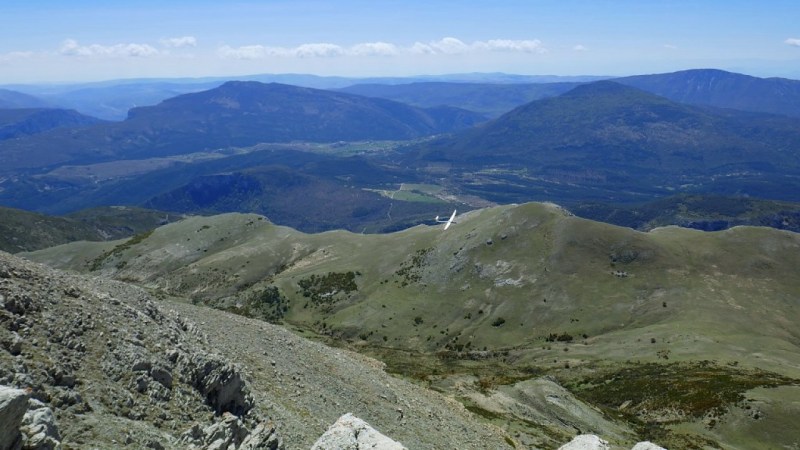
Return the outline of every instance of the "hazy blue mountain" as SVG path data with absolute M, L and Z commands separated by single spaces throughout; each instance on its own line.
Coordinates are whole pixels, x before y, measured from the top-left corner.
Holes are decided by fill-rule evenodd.
M 561 198 L 577 186 L 594 186 L 613 193 L 648 192 L 655 195 L 666 195 L 670 189 L 691 188 L 698 183 L 717 183 L 721 194 L 756 192 L 768 198 L 793 199 L 798 196 L 785 182 L 797 183 L 796 177 L 800 172 L 800 122 L 796 119 L 690 106 L 610 81 L 602 81 L 580 86 L 561 96 L 532 102 L 488 123 L 455 136 L 423 144 L 407 154 L 407 160 L 417 164 L 447 164 L 465 170 L 494 167 L 518 171 L 505 180 L 515 195 L 495 197 L 497 201 L 517 201 L 516 194 L 528 195 L 537 190 L 529 188 L 531 184 L 549 183 L 550 191 L 537 193 Z M 491 189 L 491 183 L 471 183 L 478 190 Z M 784 176 L 794 177 L 783 181 Z
M 13 108 L 42 108 L 51 106 L 43 100 L 34 96 L 13 90 L 4 89 L 0 89 L 0 109 Z
M 53 109 L 35 108 L 37 109 L 0 109 L 0 140 L 8 139 L 37 134 L 57 128 L 71 128 L 87 126 L 104 122 L 99 119 L 81 114 L 73 110 Z
M 45 84 L 24 85 L 18 84 L 4 86 L 18 94 L 33 96 L 37 103 L 11 103 L 7 106 L 3 106 L 4 89 L 0 89 L 0 107 L 34 107 L 55 106 L 68 109 L 74 109 L 88 115 L 108 120 L 124 121 L 130 108 L 155 105 L 173 96 L 215 88 L 229 81 L 256 81 L 264 83 L 279 83 L 321 89 L 337 89 L 364 83 L 388 85 L 417 82 L 500 83 L 506 84 L 566 82 L 585 82 L 604 78 L 587 76 L 573 77 L 516 75 L 501 73 L 484 73 L 429 75 L 406 77 L 378 77 L 358 78 L 289 73 L 285 74 L 259 74 L 243 76 L 188 78 L 124 79 L 95 82 L 51 85 Z M 423 106 L 438 106 L 438 104 Z
M 800 118 L 800 81 L 782 78 L 761 78 L 713 69 L 695 69 L 663 74 L 634 76 L 615 79 L 616 82 L 631 86 L 683 103 L 736 109 L 740 110 L 778 114 Z
M 155 106 L 134 108 L 124 122 L 104 124 L 77 130 L 56 130 L 21 140 L 7 141 L 0 145 L 0 158 L 8 163 L 2 169 L 9 171 L 20 169 L 124 159 L 171 155 L 233 147 L 251 146 L 262 142 L 289 142 L 294 141 L 327 142 L 369 140 L 403 140 L 463 129 L 485 120 L 482 115 L 451 107 L 421 109 L 396 102 L 322 90 L 277 84 L 264 84 L 256 82 L 229 82 L 215 89 L 171 98 Z
M 560 95 L 572 89 L 580 83 L 574 82 L 509 84 L 487 83 L 424 82 L 405 84 L 359 84 L 340 89 L 339 91 L 371 97 L 385 98 L 421 107 L 430 107 L 440 105 L 447 105 L 487 114 L 492 117 L 497 117 L 519 106 L 534 100 Z

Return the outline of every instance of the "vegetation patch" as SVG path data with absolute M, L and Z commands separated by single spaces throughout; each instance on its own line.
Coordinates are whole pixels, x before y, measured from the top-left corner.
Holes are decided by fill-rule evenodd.
M 126 250 L 148 238 L 152 234 L 154 230 L 151 230 L 135 235 L 124 242 L 118 245 L 89 262 L 89 271 L 95 271 L 100 269 L 105 261 L 110 258 L 119 255 Z M 121 268 L 118 263 L 118 268 Z M 123 263 L 122 267 L 124 267 Z
M 629 402 L 627 411 L 647 423 L 658 423 L 662 417 L 674 417 L 676 412 L 687 418 L 719 418 L 728 411 L 729 406 L 745 400 L 744 392 L 759 387 L 775 387 L 785 385 L 797 385 L 800 381 L 774 373 L 756 369 L 748 370 L 727 366 L 720 366 L 707 360 L 702 362 L 664 364 L 652 363 L 634 365 L 610 372 L 591 375 L 567 386 L 587 401 L 617 411 L 621 404 Z
M 400 279 L 401 286 L 405 286 L 411 283 L 420 281 L 427 256 L 432 252 L 433 248 L 424 248 L 416 251 L 410 258 L 403 262 L 400 268 L 395 273 Z
M 356 282 L 356 273 L 352 271 L 346 272 L 329 272 L 324 275 L 319 275 L 313 274 L 306 278 L 300 280 L 298 284 L 304 297 L 308 298 L 316 305 L 330 304 L 334 303 L 340 298 L 341 294 L 348 294 L 358 290 L 358 286 Z
M 288 309 L 289 305 L 288 301 L 276 286 L 270 286 L 258 292 L 253 292 L 248 300 L 249 316 L 263 319 L 271 323 L 281 323 Z

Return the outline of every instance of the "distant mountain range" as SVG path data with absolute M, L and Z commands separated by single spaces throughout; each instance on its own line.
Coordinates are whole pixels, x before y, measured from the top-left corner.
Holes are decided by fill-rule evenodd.
M 359 84 L 339 89 L 337 91 L 372 97 L 385 98 L 421 107 L 431 107 L 441 105 L 451 105 L 497 117 L 525 103 L 544 98 L 557 96 L 570 90 L 581 83 L 574 82 L 507 84 L 489 83 L 417 82 L 406 84 Z
M 124 122 L 88 124 L 39 119 L 27 110 L 0 110 L 0 123 L 13 124 L 13 137 L 0 142 L 0 204 L 50 213 L 64 213 L 100 205 L 135 205 L 189 212 L 255 211 L 307 232 L 343 228 L 355 231 L 387 231 L 422 222 L 439 211 L 436 202 L 451 202 L 460 209 L 491 204 L 537 200 L 554 201 L 573 209 L 589 204 L 608 206 L 587 210 L 596 218 L 618 216 L 627 204 L 648 202 L 682 193 L 800 201 L 800 120 L 782 115 L 685 104 L 614 81 L 586 83 L 533 84 L 427 83 L 387 87 L 431 104 L 462 97 L 490 109 L 493 99 L 509 106 L 517 95 L 546 96 L 525 104 L 487 123 L 481 114 L 448 106 L 420 108 L 386 99 L 272 83 L 230 82 L 209 90 L 176 96 L 153 106 L 133 108 Z M 687 71 L 663 79 L 700 79 L 702 74 L 739 79 L 741 75 L 715 71 Z M 693 83 L 683 82 L 685 89 L 698 90 Z M 752 83 L 790 82 L 753 79 Z M 721 221 L 736 225 L 735 217 Z
M 79 129 L 58 130 L 0 144 L 0 157 L 5 162 L 0 173 L 21 169 L 29 169 L 65 164 L 84 164 L 94 162 L 173 155 L 232 147 L 250 146 L 266 142 L 328 142 L 360 140 L 388 140 L 409 139 L 463 129 L 485 120 L 483 115 L 451 107 L 421 109 L 396 102 L 322 90 L 277 84 L 264 84 L 256 82 L 230 82 L 211 90 L 174 97 L 155 106 L 131 109 L 128 120 Z
M 140 106 L 149 106 L 171 97 L 215 88 L 229 81 L 255 81 L 263 83 L 276 83 L 321 89 L 337 89 L 361 83 L 371 83 L 383 85 L 403 84 L 417 82 L 513 84 L 527 83 L 585 82 L 606 78 L 598 76 L 559 76 L 519 75 L 500 73 L 468 73 L 406 77 L 387 77 L 355 78 L 301 74 L 265 74 L 231 77 L 180 78 L 111 80 L 102 82 L 50 85 L 8 85 L 6 89 L 0 89 L 0 107 L 33 107 L 57 106 L 62 108 L 75 109 L 85 114 L 108 120 L 125 120 L 129 109 Z M 26 99 L 26 103 L 10 103 L 5 106 L 2 100 L 5 91 L 8 95 Z
M 741 110 L 785 115 L 800 118 L 800 81 L 782 78 L 762 78 L 712 69 L 696 69 L 664 74 L 642 75 L 615 79 L 615 81 L 683 103 Z
M 35 96 L 12 90 L 4 89 L 0 89 L 0 109 L 25 108 L 45 108 L 50 106 L 43 100 Z
M 98 124 L 105 121 L 92 117 L 84 115 L 72 110 L 42 108 L 26 109 L 0 109 L 0 140 L 16 138 L 37 134 L 57 128 L 75 128 Z
M 786 117 L 703 108 L 681 104 L 610 80 L 580 86 L 561 96 L 529 103 L 490 122 L 453 136 L 424 143 L 410 149 L 404 155 L 410 165 L 448 164 L 455 173 L 491 168 L 502 169 L 494 178 L 506 177 L 506 185 L 550 185 L 552 191 L 543 193 L 561 202 L 566 199 L 556 190 L 570 189 L 576 198 L 588 199 L 579 186 L 592 186 L 603 191 L 601 197 L 612 193 L 611 198 L 633 200 L 637 195 L 665 195 L 673 189 L 710 189 L 729 194 L 731 180 L 757 181 L 758 186 L 739 185 L 740 193 L 799 201 L 798 191 L 787 187 L 797 185 L 800 174 L 800 120 Z M 472 189 L 486 194 L 494 190 L 497 201 L 518 201 L 515 192 L 531 195 L 536 189 L 509 190 L 512 196 L 504 195 L 505 187 L 492 183 L 473 183 Z

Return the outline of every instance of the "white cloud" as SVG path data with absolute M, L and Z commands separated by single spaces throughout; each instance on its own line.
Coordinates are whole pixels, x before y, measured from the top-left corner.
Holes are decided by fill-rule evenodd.
M 670 44 L 664 44 L 663 47 L 670 50 L 674 50 L 678 48 L 676 45 Z
M 479 51 L 490 52 L 498 51 L 505 52 L 546 53 L 547 51 L 539 40 L 515 40 L 497 39 L 485 41 L 474 41 L 470 45 L 456 38 L 451 37 L 447 37 L 437 41 L 433 41 L 426 44 L 418 42 L 408 49 L 411 53 L 422 54 L 465 54 Z
M 251 45 L 247 46 L 243 46 L 235 48 L 228 46 L 223 46 L 218 49 L 218 54 L 223 57 L 227 58 L 247 60 L 264 58 L 270 54 L 269 48 L 261 45 Z
M 107 46 L 96 44 L 85 46 L 80 45 L 76 40 L 70 39 L 66 39 L 58 51 L 63 55 L 72 56 L 101 56 L 124 57 L 145 57 L 158 55 L 159 51 L 153 47 L 147 44 L 140 44 L 132 43 Z
M 371 43 L 365 43 L 357 44 L 350 48 L 348 53 L 359 56 L 390 56 L 397 55 L 399 52 L 398 48 L 394 44 L 383 42 L 375 42 Z
M 785 40 L 784 43 L 791 46 L 795 46 L 800 47 L 800 38 L 789 38 Z
M 426 43 L 418 42 L 409 47 L 401 47 L 391 43 L 383 42 L 375 42 L 359 43 L 349 47 L 344 47 L 330 43 L 311 43 L 289 48 L 285 47 L 272 47 L 260 45 L 250 45 L 237 47 L 223 46 L 218 49 L 218 54 L 223 57 L 237 59 L 259 59 L 269 57 L 293 57 L 302 58 L 352 56 L 395 56 L 403 54 L 432 54 L 457 55 L 478 52 L 500 52 L 547 53 L 540 40 L 511 40 L 499 39 L 484 41 L 475 41 L 469 44 L 453 37 L 446 37 L 442 39 Z
M 493 51 L 512 51 L 530 53 L 546 53 L 547 51 L 542 45 L 541 40 L 490 40 L 485 43 L 486 49 Z M 484 44 L 479 41 L 473 45 L 483 46 Z
M 573 47 L 573 50 L 576 51 L 581 52 L 588 51 L 588 48 L 582 45 L 578 44 Z
M 300 58 L 315 57 L 329 57 L 342 55 L 346 51 L 341 47 L 335 44 L 323 43 L 314 43 L 312 44 L 305 44 L 292 48 L 261 46 L 263 45 L 252 45 L 237 47 L 223 46 L 218 49 L 218 54 L 223 57 L 228 58 L 248 60 L 270 57 L 296 57 Z
M 197 41 L 195 37 L 191 36 L 183 36 L 181 37 L 167 38 L 160 41 L 163 46 L 173 48 L 196 47 Z
M 330 57 L 343 55 L 345 52 L 343 48 L 337 45 L 328 43 L 314 43 L 310 44 L 304 44 L 289 50 L 289 55 L 303 58 L 308 57 Z
M 438 41 L 432 42 L 429 44 L 435 53 L 452 54 L 461 54 L 469 52 L 470 47 L 459 39 L 451 37 L 446 37 Z

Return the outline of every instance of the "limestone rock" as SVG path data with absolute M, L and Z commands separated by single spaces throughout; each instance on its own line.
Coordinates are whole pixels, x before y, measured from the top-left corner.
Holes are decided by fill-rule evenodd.
M 666 449 L 662 447 L 652 443 L 648 441 L 643 441 L 645 442 L 640 442 L 635 445 L 632 449 L 633 450 L 666 450 Z
M 188 380 L 206 399 L 208 404 L 219 414 L 227 412 L 240 416 L 246 414 L 253 406 L 253 400 L 249 393 L 249 390 L 239 370 L 232 364 L 212 355 L 208 356 L 203 354 L 193 354 L 179 359 L 179 364 L 182 368 L 181 372 L 188 374 Z
M 56 423 L 55 417 L 52 410 L 43 403 L 35 399 L 30 399 L 28 403 L 28 410 L 25 414 L 23 420 L 21 430 L 24 435 L 24 442 L 23 449 L 50 450 L 61 449 L 61 438 Z
M 258 450 L 262 449 L 275 450 L 282 449 L 283 447 L 275 432 L 275 428 L 270 426 L 263 422 L 259 423 L 252 432 L 249 432 L 242 420 L 233 414 L 225 413 L 220 421 L 201 429 L 200 425 L 196 424 L 182 435 L 180 442 L 192 449 L 217 450 L 235 449 L 246 450 Z
M 263 449 L 274 450 L 282 449 L 283 445 L 276 432 L 275 427 L 265 422 L 260 422 L 255 428 L 245 439 L 239 449 L 240 450 L 259 450 Z
M 21 435 L 19 429 L 28 406 L 28 402 L 29 394 L 23 390 L 13 388 L 6 386 L 0 386 L 0 450 L 18 449 L 21 442 Z
M 339 418 L 313 445 L 312 450 L 355 450 L 370 449 L 393 450 L 402 450 L 406 448 L 399 443 L 383 435 L 374 429 L 367 423 L 351 414 L 347 413 Z
M 585 435 L 577 435 L 573 440 L 559 448 L 559 450 L 609 450 L 610 448 L 607 441 L 604 440 L 594 435 L 589 434 Z

